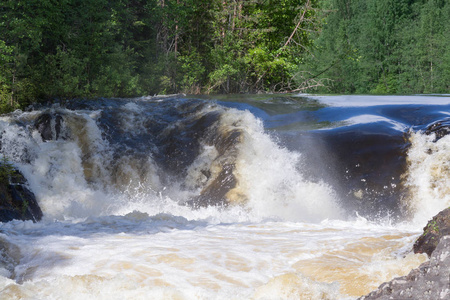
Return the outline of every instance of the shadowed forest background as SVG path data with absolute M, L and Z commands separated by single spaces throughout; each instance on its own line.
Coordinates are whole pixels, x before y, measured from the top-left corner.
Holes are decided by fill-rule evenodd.
M 24 107 L 33 102 L 62 98 L 128 97 L 182 92 L 190 94 L 213 93 L 294 92 L 384 94 L 450 93 L 450 1 L 444 0 L 194 0 L 3 0 L 0 5 L 0 111 L 5 112 Z

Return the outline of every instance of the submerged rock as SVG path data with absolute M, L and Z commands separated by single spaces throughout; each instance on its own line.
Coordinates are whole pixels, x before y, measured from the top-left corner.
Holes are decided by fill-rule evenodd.
M 425 133 L 428 135 L 435 134 L 435 141 L 436 141 L 449 134 L 450 132 L 450 119 L 446 119 L 446 120 L 436 122 L 432 124 L 427 127 Z
M 60 137 L 63 120 L 63 117 L 59 114 L 52 114 L 47 112 L 42 114 L 36 119 L 35 123 L 35 127 L 41 135 L 43 141 L 56 140 Z
M 20 172 L 16 170 L 13 170 L 10 179 L 6 178 L 3 175 L 0 181 L 0 222 L 7 222 L 14 219 L 19 220 L 31 220 L 35 222 L 39 221 L 43 215 L 41 210 L 34 195 L 26 186 L 26 180 Z
M 415 253 L 426 253 L 430 257 L 442 238 L 443 237 L 450 234 L 450 207 L 441 212 L 430 220 L 424 228 L 424 233 L 418 238 L 413 247 Z

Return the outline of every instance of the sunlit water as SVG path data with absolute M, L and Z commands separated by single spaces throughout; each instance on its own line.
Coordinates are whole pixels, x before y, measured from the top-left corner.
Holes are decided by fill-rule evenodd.
M 411 253 L 412 244 L 429 218 L 450 204 L 448 188 L 448 136 L 436 141 L 433 135 L 425 135 L 423 131 L 428 124 L 448 117 L 450 99 L 446 97 L 281 97 L 239 97 L 214 101 L 144 98 L 128 100 L 104 100 L 103 104 L 95 107 L 54 107 L 15 113 L 1 118 L 2 151 L 24 174 L 44 213 L 44 219 L 38 223 L 15 221 L 1 224 L 0 238 L 5 247 L 2 251 L 0 275 L 0 299 L 354 299 L 373 290 L 383 282 L 406 274 L 426 260 L 426 256 Z M 387 141 L 380 149 L 368 142 L 359 148 L 344 137 L 353 136 L 353 132 L 363 140 L 369 135 L 399 137 L 405 170 L 392 163 L 396 158 L 382 151 L 392 146 Z M 45 142 L 32 124 L 44 110 L 63 115 L 62 136 Z M 201 195 L 225 199 L 230 205 L 192 207 L 189 203 Z M 390 168 L 372 167 L 371 159 L 378 159 L 380 167 L 385 160 Z M 235 185 L 225 190 L 225 183 L 232 172 Z M 338 144 L 349 148 L 327 148 L 336 137 Z M 201 126 L 205 115 L 215 120 Z M 349 166 L 343 164 L 343 156 L 332 158 L 342 152 Z M 359 155 L 368 148 L 372 149 L 367 156 Z M 188 144 L 198 150 L 188 153 Z M 224 187 L 224 193 L 209 192 Z M 239 131 L 238 139 L 229 133 Z

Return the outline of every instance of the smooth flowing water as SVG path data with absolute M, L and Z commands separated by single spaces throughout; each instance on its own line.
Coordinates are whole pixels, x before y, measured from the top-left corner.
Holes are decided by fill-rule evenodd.
M 41 222 L 16 221 L 0 224 L 0 299 L 354 299 L 371 291 L 383 282 L 406 274 L 426 260 L 426 256 L 411 253 L 412 244 L 429 218 L 450 205 L 449 137 L 443 134 L 450 118 L 450 96 L 293 96 L 265 95 L 198 98 L 180 97 L 121 99 L 106 99 L 61 103 L 19 111 L 0 117 L 1 151 L 24 174 L 44 213 Z M 426 130 L 438 121 L 444 124 L 441 131 Z

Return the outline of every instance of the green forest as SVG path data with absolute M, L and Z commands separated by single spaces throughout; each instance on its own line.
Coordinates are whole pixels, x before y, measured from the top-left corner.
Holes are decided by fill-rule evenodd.
M 0 111 L 5 112 L 27 107 L 30 103 L 55 99 L 110 97 L 131 97 L 145 95 L 180 93 L 193 94 L 279 92 L 355 93 L 389 94 L 450 93 L 450 1 L 444 0 L 173 0 L 2 0 L 0 4 Z

